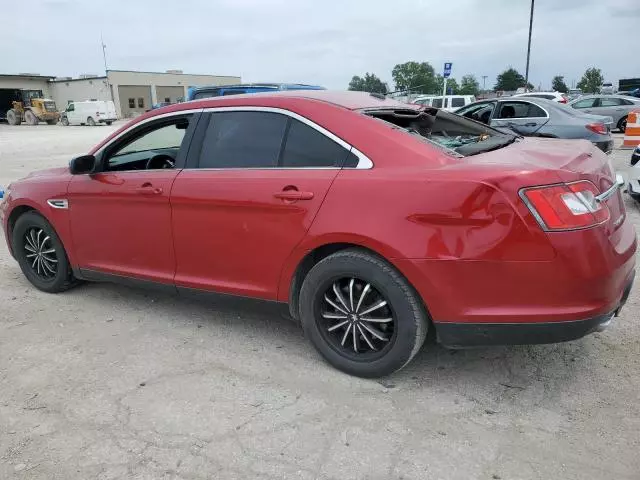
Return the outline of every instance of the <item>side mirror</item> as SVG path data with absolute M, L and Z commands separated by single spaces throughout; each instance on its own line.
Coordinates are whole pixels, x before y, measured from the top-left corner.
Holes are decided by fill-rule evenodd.
M 87 174 L 93 172 L 96 166 L 96 159 L 94 155 L 82 155 L 74 158 L 70 161 L 69 168 L 71 174 Z

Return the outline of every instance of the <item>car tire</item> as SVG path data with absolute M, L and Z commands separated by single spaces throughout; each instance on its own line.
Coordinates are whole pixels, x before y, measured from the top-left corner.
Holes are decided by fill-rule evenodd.
M 24 113 L 24 116 L 26 123 L 33 126 L 38 125 L 39 121 L 36 115 L 30 110 L 26 110 Z
M 62 117 L 61 122 L 63 126 L 69 126 L 69 122 L 67 117 Z
M 6 116 L 7 121 L 9 125 L 11 125 L 15 126 L 20 125 L 22 121 L 21 117 L 19 113 L 12 109 L 11 109 L 7 111 Z
M 48 293 L 59 293 L 67 290 L 76 284 L 71 269 L 65 250 L 56 232 L 49 222 L 39 214 L 33 211 L 29 211 L 18 218 L 13 228 L 12 235 L 12 249 L 15 256 L 25 277 L 38 289 Z
M 96 125 L 96 123 L 92 117 L 88 117 L 86 122 L 88 126 L 92 126 L 92 127 Z
M 617 126 L 618 129 L 621 133 L 625 133 L 626 129 L 627 122 L 627 118 L 626 116 L 622 118 L 621 118 L 618 123 Z
M 105 121 L 106 125 L 108 126 L 112 125 L 112 121 Z
M 429 323 L 428 315 L 417 292 L 397 270 L 383 259 L 360 249 L 347 249 L 326 257 L 311 268 L 303 282 L 300 294 L 300 318 L 304 332 L 316 349 L 330 364 L 346 373 L 360 377 L 371 378 L 386 376 L 404 367 L 417 353 L 425 340 Z

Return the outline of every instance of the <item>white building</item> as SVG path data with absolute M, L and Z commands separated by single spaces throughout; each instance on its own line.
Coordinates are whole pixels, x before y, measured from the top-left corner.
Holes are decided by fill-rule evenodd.
M 192 86 L 237 84 L 242 82 L 239 76 L 200 75 L 186 74 L 179 70 L 170 70 L 166 72 L 145 72 L 114 70 L 108 70 L 106 76 L 90 75 L 82 75 L 78 78 L 45 76 L 37 74 L 0 75 L 0 119 L 10 106 L 10 100 L 14 99 L 16 90 L 39 90 L 44 97 L 51 98 L 56 102 L 58 110 L 64 110 L 67 104 L 73 101 L 96 100 L 113 100 L 119 118 L 128 118 L 144 112 L 151 108 L 153 104 L 165 102 L 174 103 L 184 100 L 187 96 L 187 89 Z

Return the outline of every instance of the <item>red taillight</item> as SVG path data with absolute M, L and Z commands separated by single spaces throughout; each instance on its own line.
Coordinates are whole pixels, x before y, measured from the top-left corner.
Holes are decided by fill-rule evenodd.
M 603 134 L 603 135 L 608 133 L 607 129 L 605 125 L 601 123 L 590 123 L 592 124 L 587 124 L 585 127 L 589 130 L 598 134 Z
M 559 104 L 560 103 L 566 104 L 568 101 L 566 97 L 562 96 L 563 97 L 559 100 Z
M 528 188 L 521 191 L 521 196 L 544 230 L 551 231 L 571 230 L 590 227 L 607 221 L 609 217 L 609 211 L 607 207 L 596 200 L 597 190 L 593 184 L 587 181 L 581 181 L 571 184 L 562 184 L 549 186 Z

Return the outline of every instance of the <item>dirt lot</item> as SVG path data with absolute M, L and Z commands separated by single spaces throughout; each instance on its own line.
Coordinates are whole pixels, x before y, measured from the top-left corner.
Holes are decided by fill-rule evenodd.
M 607 331 L 568 344 L 452 351 L 428 344 L 408 368 L 382 382 L 351 378 L 327 366 L 305 341 L 297 325 L 261 311 L 241 311 L 104 284 L 87 285 L 58 296 L 38 292 L 28 284 L 0 241 L 0 479 L 247 479 L 251 478 L 412 479 L 640 479 L 640 331 L 638 287 L 621 315 Z M 63 165 L 111 131 L 113 127 L 0 126 L 0 186 L 38 168 Z M 618 169 L 626 170 L 630 152 L 617 150 L 612 158 Z M 628 215 L 640 225 L 639 208 L 627 197 Z

